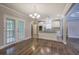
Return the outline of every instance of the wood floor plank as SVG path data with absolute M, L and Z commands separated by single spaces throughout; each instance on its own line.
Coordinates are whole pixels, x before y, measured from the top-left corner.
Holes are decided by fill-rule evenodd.
M 32 48 L 34 43 L 33 44 L 33 39 L 28 39 L 30 40 L 26 40 L 18 43 L 5 48 L 1 50 L 0 49 L 0 54 L 3 55 L 9 55 L 7 54 L 12 55 L 12 54 L 15 55 L 32 55 L 30 54 L 35 55 L 69 55 L 72 54 L 70 55 L 74 54 L 72 50 L 68 47 L 62 43 L 61 42 L 53 41 L 49 40 L 39 39 L 35 42 L 37 42 L 37 46 L 36 44 L 34 49 Z

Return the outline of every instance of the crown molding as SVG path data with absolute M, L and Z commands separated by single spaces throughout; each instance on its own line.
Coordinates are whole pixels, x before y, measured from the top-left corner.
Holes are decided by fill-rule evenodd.
M 27 15 L 23 13 L 15 10 L 15 9 L 10 8 L 2 4 L 0 4 L 0 6 L 7 9 L 16 13 L 25 17 L 27 17 L 24 15 Z
M 64 6 L 63 15 L 66 15 L 71 8 L 71 6 L 74 4 L 72 3 L 67 3 L 65 7 Z

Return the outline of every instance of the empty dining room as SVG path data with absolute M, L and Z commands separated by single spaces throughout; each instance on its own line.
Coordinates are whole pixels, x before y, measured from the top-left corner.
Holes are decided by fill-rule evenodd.
M 78 27 L 79 23 L 79 3 L 0 3 L 0 55 L 79 55 L 79 25 Z

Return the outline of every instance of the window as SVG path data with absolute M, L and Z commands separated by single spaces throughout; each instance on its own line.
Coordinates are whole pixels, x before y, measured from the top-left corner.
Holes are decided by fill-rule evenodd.
M 52 27 L 50 23 L 46 24 L 46 29 L 51 29 Z
M 51 20 L 47 20 L 45 23 L 45 25 L 46 31 L 47 29 L 51 30 L 52 26 L 52 21 Z
M 18 33 L 20 41 L 21 40 L 23 40 L 25 36 L 24 24 L 24 22 L 23 21 L 19 21 L 18 24 L 18 29 L 19 33 Z
M 53 21 L 54 26 L 52 27 L 59 28 L 60 26 L 60 21 Z
M 12 19 L 7 18 L 7 27 L 6 31 L 7 37 L 7 43 L 10 43 L 15 41 L 15 21 Z

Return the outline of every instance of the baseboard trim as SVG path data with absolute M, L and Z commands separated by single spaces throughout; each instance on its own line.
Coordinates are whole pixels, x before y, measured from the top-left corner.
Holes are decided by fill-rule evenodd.
M 42 40 L 46 40 L 49 41 L 47 40 L 52 41 L 63 43 L 62 41 L 52 40 L 47 39 L 43 38 L 38 38 Z
M 48 40 L 52 41 L 63 42 L 62 40 L 55 40 L 44 38 L 38 38 L 41 39 Z
M 27 37 L 26 39 L 16 42 L 15 42 L 8 44 L 1 46 L 0 45 L 0 49 L 2 49 L 14 44 L 16 44 L 25 40 L 29 40 L 30 38 L 31 37 Z

